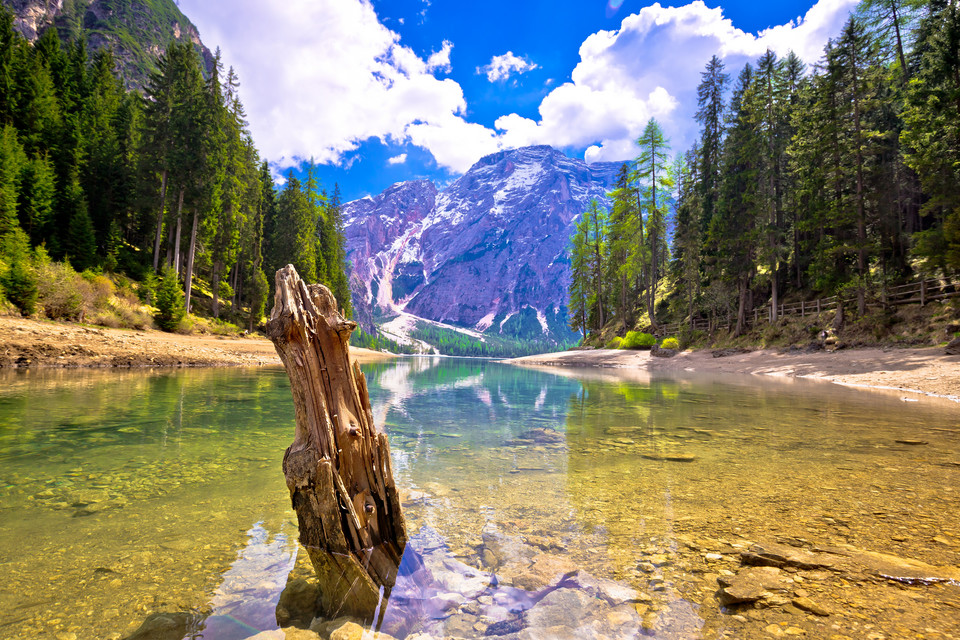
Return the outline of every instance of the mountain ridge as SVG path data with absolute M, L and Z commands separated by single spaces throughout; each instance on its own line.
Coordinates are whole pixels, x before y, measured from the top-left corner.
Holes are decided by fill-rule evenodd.
M 87 40 L 92 52 L 111 47 L 117 60 L 118 70 L 127 89 L 143 89 L 156 65 L 156 61 L 162 56 L 170 42 L 188 40 L 193 43 L 204 62 L 207 73 L 213 68 L 214 56 L 202 42 L 197 28 L 172 0 L 2 0 L 2 5 L 13 12 L 15 29 L 32 43 L 48 28 L 56 28 L 68 40 L 82 34 Z
M 575 339 L 566 322 L 566 304 L 569 285 L 568 243 L 575 223 L 593 197 L 605 203 L 621 163 L 587 163 L 544 145 L 502 151 L 482 157 L 466 173 L 442 190 L 426 179 L 393 184 L 377 196 L 370 196 L 344 204 L 344 224 L 348 262 L 352 263 L 351 286 L 357 318 L 368 332 L 377 324 L 391 338 L 410 341 L 419 332 L 456 331 L 484 342 L 506 340 L 561 348 Z M 417 327 L 418 319 L 440 327 Z

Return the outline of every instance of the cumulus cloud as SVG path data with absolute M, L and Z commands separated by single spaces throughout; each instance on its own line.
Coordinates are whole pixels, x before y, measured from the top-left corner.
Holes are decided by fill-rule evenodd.
M 449 74 L 452 70 L 450 58 L 451 51 L 453 47 L 453 43 L 444 39 L 441 49 L 431 54 L 426 61 L 426 66 L 429 71 L 438 70 Z
M 515 56 L 511 50 L 506 53 L 498 56 L 493 56 L 489 64 L 482 67 L 478 67 L 476 71 L 479 74 L 485 74 L 487 78 L 491 83 L 507 79 L 512 73 L 522 74 L 538 68 L 538 65 L 521 57 Z
M 587 161 L 627 159 L 637 153 L 633 143 L 650 117 L 660 119 L 676 150 L 686 149 L 696 136 L 695 91 L 704 65 L 714 53 L 723 58 L 731 75 L 770 48 L 782 55 L 792 49 L 809 63 L 817 61 L 828 38 L 837 34 L 857 0 L 819 0 L 803 18 L 753 34 L 737 29 L 719 8 L 709 8 L 700 0 L 678 7 L 648 6 L 624 18 L 618 29 L 593 33 L 579 47 L 580 60 L 567 81 L 549 85 L 536 119 L 509 112 L 497 119 L 493 128 L 470 121 L 462 87 L 450 78 L 452 43 L 444 40 L 434 52 L 423 58 L 400 41 L 400 36 L 382 24 L 369 0 L 288 0 L 271 6 L 268 12 L 258 0 L 181 0 L 183 10 L 197 23 L 207 44 L 222 46 L 225 60 L 237 68 L 252 132 L 263 155 L 282 168 L 313 156 L 320 163 L 342 163 L 346 155 L 367 139 L 378 138 L 388 143 L 411 143 L 430 151 L 439 166 L 461 173 L 481 156 L 499 149 L 538 143 L 584 150 Z M 536 64 L 509 51 L 478 70 L 493 83 L 536 68 Z
M 801 19 L 754 34 L 737 29 L 718 7 L 711 9 L 699 0 L 675 8 L 654 4 L 624 18 L 618 30 L 594 32 L 580 45 L 580 60 L 569 80 L 552 90 L 539 105 L 539 121 L 513 114 L 500 117 L 494 124 L 505 147 L 539 144 L 585 148 L 585 160 L 622 160 L 636 155 L 635 141 L 650 117 L 657 117 L 673 140 L 676 151 L 688 147 L 697 132 L 692 118 L 696 107 L 696 87 L 705 64 L 714 53 L 723 59 L 731 75 L 770 48 L 781 56 L 793 50 L 807 62 L 816 62 L 828 38 L 837 34 L 857 0 L 821 0 Z
M 408 154 L 404 153 L 387 159 L 388 164 L 393 165 L 402 164 L 406 162 Z
M 369 0 L 289 0 L 271 5 L 268 10 L 257 0 L 181 0 L 182 8 L 199 27 L 206 43 L 222 46 L 225 61 L 236 67 L 242 84 L 241 91 L 253 135 L 263 155 L 283 169 L 312 156 L 319 163 L 340 163 L 345 155 L 367 139 L 378 138 L 387 142 L 408 142 L 412 137 L 411 127 L 463 127 L 467 105 L 460 85 L 448 78 L 435 77 L 436 72 L 449 71 L 452 43 L 446 41 L 425 60 L 400 42 L 400 36 L 381 24 Z M 433 153 L 438 163 L 455 171 L 464 171 L 470 164 L 451 164 L 448 158 L 462 156 L 466 149 L 450 155 L 442 150 Z M 471 150 L 477 157 L 492 150 L 487 146 Z

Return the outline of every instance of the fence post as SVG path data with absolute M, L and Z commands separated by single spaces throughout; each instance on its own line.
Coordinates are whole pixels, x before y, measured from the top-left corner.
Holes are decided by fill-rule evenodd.
M 802 299 L 800 304 L 801 306 L 800 311 L 801 309 L 801 316 L 802 318 L 805 317 L 805 303 Z
M 818 316 L 821 312 L 821 299 L 818 298 L 816 301 L 816 306 Z
M 756 307 L 754 310 L 754 326 L 757 326 L 758 324 L 758 310 Z
M 926 290 L 926 280 L 921 280 L 920 287 L 920 301 L 921 307 L 925 306 Z

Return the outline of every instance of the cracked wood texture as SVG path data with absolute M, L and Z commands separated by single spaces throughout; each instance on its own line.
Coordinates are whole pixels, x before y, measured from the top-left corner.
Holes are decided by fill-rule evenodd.
M 294 508 L 298 516 L 301 544 L 306 548 L 320 583 L 320 613 L 332 618 L 346 614 L 370 620 L 382 598 L 390 594 L 406 542 L 404 521 L 392 471 L 387 434 L 377 431 L 373 421 L 365 377 L 356 363 L 350 361 L 348 340 L 357 323 L 342 318 L 333 295 L 325 286 L 304 283 L 291 264 L 277 271 L 275 300 L 267 330 L 289 376 L 295 409 L 296 429 L 293 442 L 284 454 L 283 469 Z

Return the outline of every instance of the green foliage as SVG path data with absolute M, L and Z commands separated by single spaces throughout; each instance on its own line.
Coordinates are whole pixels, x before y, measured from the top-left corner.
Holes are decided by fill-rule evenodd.
M 370 333 L 364 332 L 362 328 L 358 327 L 351 335 L 349 342 L 351 346 L 368 349 L 376 351 L 384 351 L 396 354 L 412 354 L 417 353 L 416 349 L 410 345 L 402 345 L 378 332 Z
M 608 342 L 605 346 L 605 348 L 610 349 L 619 349 L 622 342 L 622 337 L 616 336 Z
M 110 11 L 86 14 L 82 0 L 67 0 L 55 29 L 47 29 L 32 47 L 14 31 L 10 12 L 0 10 L 0 235 L 22 228 L 33 248 L 44 246 L 54 260 L 67 260 L 79 270 L 103 270 L 148 280 L 140 290 L 147 301 L 155 287 L 149 280 L 163 262 L 178 266 L 186 288 L 183 305 L 189 306 L 195 275 L 211 284 L 198 295 L 212 297 L 210 304 L 197 305 L 219 316 L 221 296 L 231 300 L 233 318 L 248 317 L 252 326 L 261 320 L 273 269 L 293 261 L 307 281 L 327 283 L 348 315 L 351 309 L 338 190 L 328 199 L 311 173 L 305 185 L 293 184 L 284 191 L 281 211 L 268 165 L 261 162 L 247 126 L 236 72 L 224 69 L 218 54 L 210 68 L 190 39 L 191 26 L 170 1 L 162 0 L 110 3 Z M 51 289 L 49 309 L 56 317 L 80 317 L 91 312 L 84 291 L 73 297 L 61 295 L 59 285 L 71 279 L 72 268 L 46 266 L 59 280 Z M 102 311 L 102 320 L 119 324 L 136 315 L 128 309 Z M 120 75 L 130 84 L 149 76 L 143 97 L 126 89 Z M 159 60 L 143 45 L 160 35 L 164 33 Z M 81 34 L 92 36 L 98 50 L 91 55 Z M 172 24 L 178 23 L 185 32 L 174 38 Z M 28 256 L 17 268 L 20 274 L 32 258 Z
M 680 346 L 678 339 L 674 337 L 668 337 L 663 340 L 660 346 L 664 349 L 670 349 L 679 350 Z
M 154 317 L 157 326 L 164 331 L 171 332 L 176 331 L 179 327 L 186 314 L 184 303 L 184 294 L 177 274 L 168 267 L 164 267 L 156 293 L 156 302 L 157 312 Z
M 31 261 L 28 240 L 25 234 L 19 228 L 2 236 L 2 241 L 0 254 L 8 264 L 6 270 L 0 273 L 0 282 L 5 298 L 16 307 L 22 315 L 28 316 L 35 314 L 38 295 L 38 282 L 34 267 Z
M 656 345 L 656 337 L 647 333 L 635 331 L 629 331 L 621 342 L 619 348 L 622 349 L 632 350 L 649 349 Z
M 861 315 L 877 284 L 914 280 L 918 273 L 954 276 L 960 266 L 960 39 L 960 7 L 955 2 L 910 0 L 864 0 L 856 13 L 824 48 L 822 58 L 808 66 L 790 51 L 782 59 L 770 50 L 743 68 L 732 83 L 718 57 L 709 60 L 697 89 L 699 141 L 670 165 L 666 141 L 655 121 L 649 122 L 639 141 L 640 153 L 629 175 L 617 177 L 603 248 L 603 278 L 591 280 L 589 229 L 577 228 L 572 240 L 571 320 L 583 333 L 594 328 L 599 308 L 613 315 L 612 329 L 635 327 L 645 314 L 656 327 L 658 314 L 670 313 L 672 321 L 687 323 L 693 318 L 710 319 L 712 326 L 734 325 L 734 337 L 746 331 L 756 314 L 776 318 L 779 303 L 840 294 L 856 300 L 856 315 Z M 671 263 L 667 266 L 666 230 L 672 226 Z
M 491 335 L 486 335 L 481 339 L 459 331 L 425 323 L 418 323 L 416 329 L 410 333 L 410 337 L 426 342 L 437 347 L 441 354 L 457 356 L 486 357 L 513 357 L 560 350 L 569 345 L 559 345 L 546 339 L 518 341 Z

